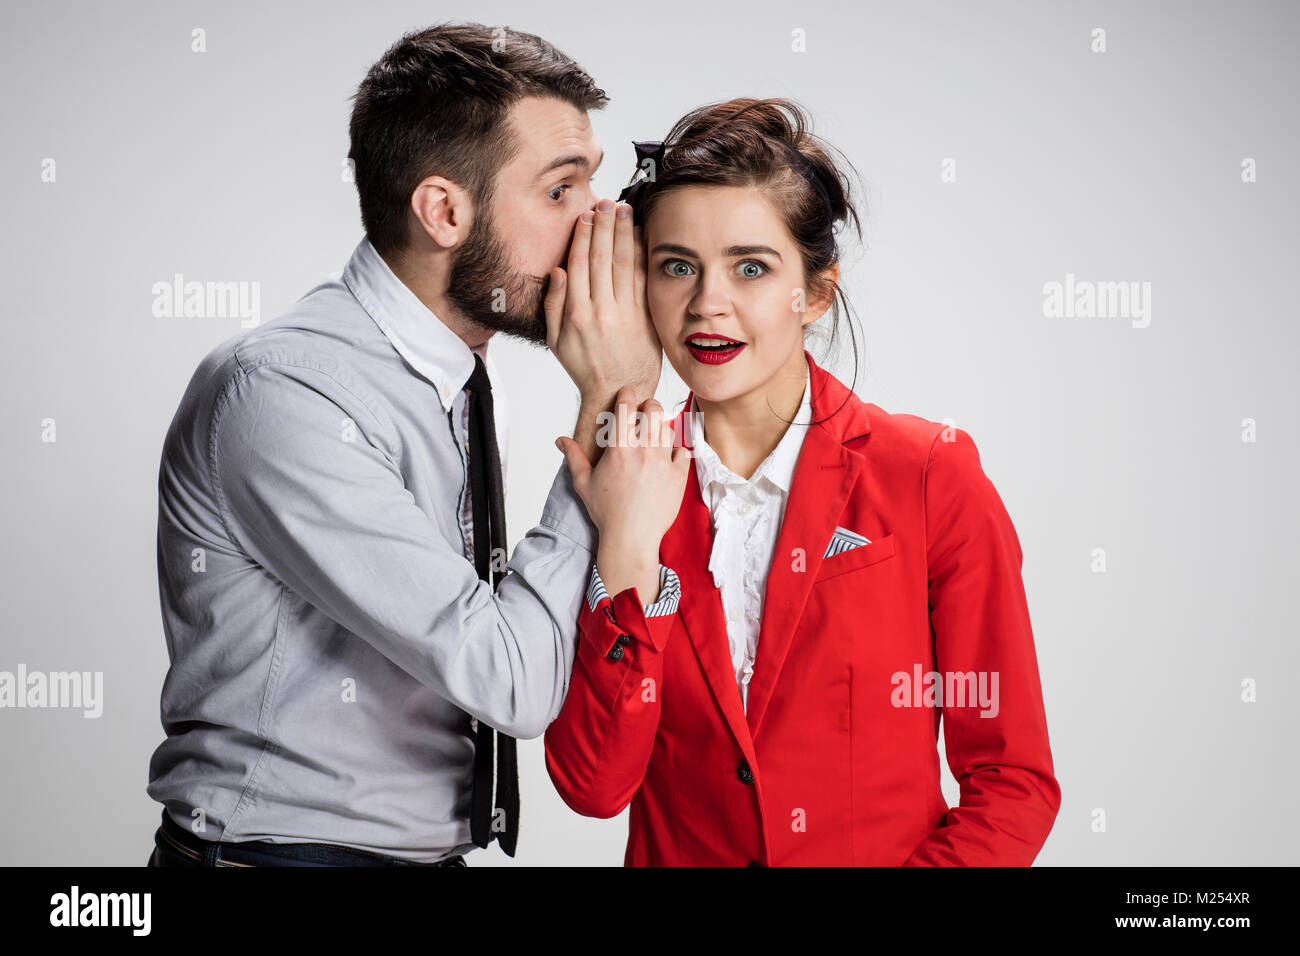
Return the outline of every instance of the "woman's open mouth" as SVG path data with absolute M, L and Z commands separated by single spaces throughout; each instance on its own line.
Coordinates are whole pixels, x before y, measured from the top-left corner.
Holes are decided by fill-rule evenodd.
M 716 365 L 729 362 L 745 348 L 746 344 L 723 336 L 710 336 L 697 334 L 688 338 L 685 343 L 687 349 L 696 360 L 705 364 Z

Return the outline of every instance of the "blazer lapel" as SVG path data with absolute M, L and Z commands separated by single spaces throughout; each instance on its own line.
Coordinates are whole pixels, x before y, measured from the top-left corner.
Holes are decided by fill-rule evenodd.
M 661 561 L 677 572 L 682 594 L 678 611 L 718 707 L 746 758 L 755 764 L 753 747 L 733 668 L 720 593 L 707 566 L 714 542 L 709 511 L 703 500 L 693 461 L 690 466 L 683 501 L 676 520 L 661 542 Z M 687 435 L 683 410 L 676 423 L 677 435 Z M 689 447 L 689 437 L 682 442 Z
M 826 548 L 866 459 L 843 444 L 870 432 L 863 402 L 828 372 L 818 367 L 807 350 L 813 425 L 809 427 L 799 454 L 765 592 L 763 617 L 746 712 L 740 697 L 731 658 L 721 598 L 708 567 L 713 541 L 711 520 L 692 461 L 679 515 L 661 542 L 661 562 L 676 571 L 683 592 L 678 611 L 715 700 L 745 757 L 756 766 L 753 742 L 792 642 L 794 632 Z M 685 418 L 692 405 L 693 392 L 673 424 L 678 440 L 688 448 L 692 446 Z M 803 549 L 801 570 L 794 569 L 794 548 Z
M 799 454 L 766 585 L 756 657 L 748 695 L 747 716 L 751 739 L 757 736 L 807 600 L 827 546 L 866 461 L 862 454 L 845 447 L 845 443 L 870 431 L 862 401 L 835 378 L 817 365 L 805 350 L 810 369 L 812 419 Z

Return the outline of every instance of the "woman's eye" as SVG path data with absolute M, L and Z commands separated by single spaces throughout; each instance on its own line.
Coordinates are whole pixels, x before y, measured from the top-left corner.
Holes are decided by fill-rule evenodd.
M 742 275 L 746 278 L 754 279 L 760 277 L 768 271 L 765 264 L 755 260 L 747 260 L 739 263 L 739 268 L 743 270 Z M 678 277 L 690 274 L 691 266 L 682 260 L 671 259 L 664 262 L 663 269 L 668 275 Z M 681 271 L 676 271 L 680 266 Z
M 563 184 L 556 187 L 548 193 L 548 196 L 557 202 L 563 196 L 557 196 L 556 193 L 562 190 L 566 191 L 571 188 L 568 184 Z

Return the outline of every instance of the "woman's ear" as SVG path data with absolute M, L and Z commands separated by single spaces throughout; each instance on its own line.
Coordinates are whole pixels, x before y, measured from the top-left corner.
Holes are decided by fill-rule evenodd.
M 819 274 L 823 281 L 829 283 L 829 290 L 826 295 L 809 303 L 805 312 L 802 323 L 804 327 L 820 319 L 830 307 L 834 299 L 835 291 L 839 278 L 839 270 L 838 263 L 834 263 Z

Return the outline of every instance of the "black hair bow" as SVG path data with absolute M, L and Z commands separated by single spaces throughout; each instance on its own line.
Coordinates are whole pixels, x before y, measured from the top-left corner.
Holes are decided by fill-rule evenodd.
M 618 202 L 627 202 L 635 208 L 647 184 L 656 180 L 662 167 L 666 145 L 661 141 L 633 141 L 637 157 L 637 170 L 634 181 L 622 190 L 618 198 Z M 651 160 L 652 164 L 647 171 L 646 160 Z

